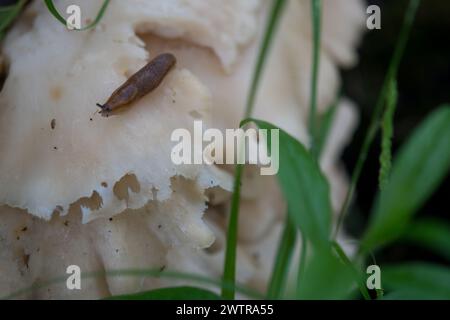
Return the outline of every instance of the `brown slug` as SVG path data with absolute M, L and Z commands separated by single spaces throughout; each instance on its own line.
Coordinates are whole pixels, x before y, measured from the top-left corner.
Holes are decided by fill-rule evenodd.
M 130 77 L 127 81 L 114 91 L 110 97 L 104 105 L 98 104 L 96 105 L 101 108 L 100 114 L 105 117 L 115 114 L 135 101 L 156 89 L 161 83 L 170 70 L 173 68 L 176 63 L 176 59 L 171 53 L 164 53 L 157 56 L 146 65 Z

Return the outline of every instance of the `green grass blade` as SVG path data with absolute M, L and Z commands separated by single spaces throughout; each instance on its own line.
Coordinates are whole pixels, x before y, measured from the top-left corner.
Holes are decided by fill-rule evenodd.
M 362 275 L 348 257 L 345 252 L 342 248 L 338 243 L 334 241 L 332 244 L 332 246 L 335 251 L 344 264 L 347 266 L 353 275 L 354 280 L 357 285 L 359 289 L 361 294 L 365 300 L 371 300 L 370 294 L 369 293 Z
M 444 257 L 450 261 L 450 225 L 446 221 L 442 220 L 428 218 L 426 219 L 422 219 L 414 222 L 410 225 L 402 236 L 402 240 L 428 249 L 431 251 Z
M 260 49 L 259 54 L 255 68 L 252 81 L 251 86 L 246 105 L 246 109 L 244 118 L 248 118 L 252 116 L 257 93 L 258 89 L 262 76 L 263 71 L 275 34 L 278 23 L 281 18 L 283 10 L 287 2 L 286 0 L 273 0 L 273 4 L 271 9 L 269 18 L 268 23 L 266 27 L 262 44 Z
M 216 294 L 210 291 L 194 287 L 184 286 L 186 287 L 179 287 L 165 288 L 144 292 L 134 294 L 122 295 L 111 297 L 105 300 L 220 300 L 220 297 Z
M 450 268 L 432 264 L 422 263 L 407 263 L 398 265 L 389 265 L 381 267 L 382 275 L 382 282 L 387 291 L 392 290 L 392 294 L 388 292 L 384 299 L 441 299 L 450 300 Z
M 8 6 L 2 7 L 0 7 L 0 31 L 2 31 L 8 27 L 21 11 L 26 2 L 26 0 L 21 0 L 16 3 L 16 4 Z
M 251 117 L 253 111 L 257 92 L 269 51 L 271 45 L 274 37 L 275 31 L 286 3 L 286 0 L 274 0 L 263 39 L 252 80 L 251 86 L 246 105 L 245 118 Z M 235 283 L 237 232 L 239 211 L 241 178 L 243 169 L 242 165 L 237 165 L 234 178 L 234 185 L 231 209 L 227 234 L 226 252 L 225 255 L 223 281 L 227 283 Z M 225 299 L 234 299 L 234 290 L 227 288 L 222 288 L 222 297 Z
M 2 39 L 6 32 L 6 30 L 20 13 L 25 5 L 27 0 L 21 0 L 16 3 L 16 4 L 9 6 L 4 7 L 0 7 L 0 40 Z
M 232 199 L 231 209 L 228 226 L 225 255 L 223 279 L 223 283 L 235 283 L 236 267 L 236 252 L 237 244 L 238 224 L 238 220 L 240 200 L 241 178 L 242 177 L 243 165 L 240 164 L 236 165 L 236 170 L 234 180 L 234 185 Z M 235 293 L 234 288 L 230 288 L 229 286 L 222 286 L 222 298 L 230 300 L 234 299 Z
M 366 252 L 370 251 L 398 238 L 404 231 L 413 215 L 423 204 L 439 185 L 450 169 L 450 106 L 444 106 L 433 113 L 416 129 L 411 137 L 398 153 L 393 166 L 392 173 L 389 183 L 383 191 L 379 194 L 373 211 L 368 229 L 363 239 L 361 249 Z
M 324 140 L 324 136 L 328 133 L 326 132 L 320 131 L 321 136 L 318 136 L 317 132 L 318 128 L 317 117 L 317 99 L 318 77 L 320 62 L 321 30 L 321 25 L 322 5 L 321 0 L 311 0 L 312 31 L 313 45 L 312 55 L 313 59 L 311 71 L 310 96 L 309 124 L 310 140 L 310 152 L 314 159 L 318 161 Z M 301 249 L 300 258 L 297 275 L 297 296 L 300 295 L 303 279 L 305 273 L 308 243 L 307 235 L 303 232 L 301 234 Z M 327 131 L 331 122 L 332 113 L 327 113 L 325 120 L 331 120 L 323 126 L 323 129 Z
M 301 235 L 301 239 L 300 258 L 298 267 L 297 278 L 297 288 L 296 286 L 297 292 L 296 291 L 297 297 L 300 296 L 303 284 L 305 273 L 307 259 L 308 247 L 308 241 L 305 235 L 302 231 Z
M 396 82 L 393 78 L 389 85 L 386 104 L 386 108 L 383 116 L 382 123 L 382 135 L 381 150 L 380 161 L 379 184 L 380 190 L 383 190 L 388 182 L 391 168 L 392 150 L 392 140 L 394 128 L 393 121 L 394 123 L 394 116 L 397 104 L 398 95 Z
M 73 30 L 80 31 L 87 30 L 96 26 L 99 22 L 103 16 L 110 2 L 110 0 L 105 0 L 102 5 L 96 17 L 93 22 L 88 25 L 87 26 L 80 29 L 75 29 Z M 64 26 L 68 26 L 66 20 L 59 12 L 54 4 L 52 0 L 44 0 L 46 5 L 48 9 L 57 20 L 61 22 Z
M 410 0 L 405 16 L 401 32 L 388 69 L 387 74 L 376 105 L 371 117 L 370 123 L 360 152 L 358 156 L 357 162 L 352 174 L 349 190 L 348 191 L 342 208 L 339 214 L 334 235 L 337 236 L 345 216 L 346 216 L 351 202 L 365 162 L 370 148 L 374 140 L 379 128 L 380 116 L 381 116 L 388 89 L 389 83 L 396 78 L 399 66 L 403 56 L 415 18 L 421 0 Z
M 336 112 L 337 111 L 340 98 L 340 95 L 322 116 L 319 116 L 319 123 L 317 132 L 316 145 L 316 150 L 318 158 L 320 157 L 326 145 L 333 123 Z
M 316 147 L 317 139 L 316 131 L 317 123 L 316 124 L 317 116 L 317 99 L 318 77 L 320 58 L 321 27 L 321 6 L 322 8 L 321 0 L 311 0 L 312 19 L 313 41 L 313 53 L 312 51 L 313 60 L 311 80 L 310 105 L 309 119 L 310 141 L 310 146 L 311 152 L 316 159 L 318 157 L 317 146 Z
M 65 26 L 67 25 L 65 18 L 62 16 L 61 16 L 59 12 L 55 6 L 52 0 L 45 0 L 45 3 L 48 9 L 53 16 Z
M 274 265 L 267 295 L 268 299 L 280 299 L 282 295 L 288 275 L 292 254 L 295 247 L 296 233 L 297 231 L 294 224 L 292 222 L 289 213 L 288 213 L 285 224 L 281 239 L 278 247 L 277 254 Z

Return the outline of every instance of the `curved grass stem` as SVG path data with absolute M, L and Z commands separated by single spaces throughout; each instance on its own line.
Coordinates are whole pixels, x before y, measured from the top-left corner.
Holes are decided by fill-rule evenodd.
M 310 151 L 312 155 L 316 158 L 318 157 L 317 146 L 317 135 L 316 131 L 317 127 L 317 102 L 318 80 L 318 75 L 320 64 L 320 53 L 321 31 L 321 6 L 322 8 L 321 0 L 311 0 L 312 14 L 313 45 L 313 50 L 312 54 L 313 60 L 311 79 L 310 96 L 309 127 L 310 133 Z
M 380 126 L 381 116 L 382 115 L 390 83 L 396 78 L 398 71 L 409 37 L 415 18 L 421 0 L 410 0 L 405 16 L 401 32 L 392 58 L 376 105 L 371 117 L 370 123 L 360 152 L 357 161 L 355 168 L 352 174 L 350 186 L 341 210 L 339 214 L 334 235 L 334 240 L 336 238 L 344 219 L 347 214 L 351 202 L 365 162 L 370 148 L 375 138 Z

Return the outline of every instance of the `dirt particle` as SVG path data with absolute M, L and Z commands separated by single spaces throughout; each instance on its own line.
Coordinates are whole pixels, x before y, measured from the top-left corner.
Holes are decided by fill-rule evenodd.
M 105 182 L 102 182 L 101 185 L 102 187 L 107 188 L 108 186 L 109 185 Z
M 50 125 L 52 130 L 54 130 L 56 126 L 56 119 L 52 119 Z
M 24 232 L 28 230 L 27 226 L 26 226 L 22 228 L 21 231 Z
M 28 254 L 24 254 L 23 259 L 24 264 L 28 270 L 29 267 L 29 263 L 30 255 Z
M 64 220 L 64 224 L 67 228 L 69 226 L 69 222 L 67 219 L 65 222 Z
M 54 150 L 58 150 L 58 147 L 54 146 L 53 148 Z
M 60 100 L 62 96 L 63 90 L 60 86 L 55 86 L 50 89 L 50 96 L 53 101 L 58 101 Z

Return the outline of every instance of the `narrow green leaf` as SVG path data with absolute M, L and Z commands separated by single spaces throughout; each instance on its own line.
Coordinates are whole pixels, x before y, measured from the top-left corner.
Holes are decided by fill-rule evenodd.
M 299 229 L 303 232 L 314 247 L 329 247 L 329 237 L 331 222 L 331 207 L 329 193 L 329 186 L 317 163 L 303 145 L 284 131 L 267 122 L 253 119 L 246 119 L 241 124 L 243 125 L 250 122 L 254 122 L 260 129 L 273 130 L 279 129 L 279 166 L 278 179 L 285 198 L 293 221 Z M 278 143 L 269 139 L 268 144 L 268 150 L 271 150 L 271 143 Z
M 138 293 L 125 295 L 121 295 L 108 298 L 107 300 L 220 300 L 220 297 L 216 294 L 210 291 L 199 288 L 185 286 L 187 287 L 180 287 L 166 288 L 158 289 L 150 291 Z
M 282 293 L 286 282 L 289 270 L 290 263 L 293 251 L 295 247 L 296 234 L 296 230 L 295 226 L 292 221 L 288 213 L 286 220 L 282 236 L 280 240 L 270 282 L 268 291 L 267 295 L 268 299 L 278 299 L 282 297 Z
M 0 7 L 0 40 L 2 39 L 6 31 L 6 30 L 12 23 L 22 10 L 26 2 L 26 0 L 21 0 L 16 3 L 16 4 L 9 6 L 4 7 Z
M 412 136 L 399 152 L 393 166 L 392 173 L 389 183 L 383 191 L 379 194 L 369 226 L 362 243 L 362 249 L 367 252 L 396 239 L 402 234 L 414 213 L 418 210 L 438 186 L 450 168 L 450 110 L 449 106 L 444 106 L 431 114 L 415 131 Z
M 301 239 L 300 258 L 298 267 L 297 278 L 297 296 L 300 296 L 300 294 L 302 287 L 303 283 L 303 279 L 305 275 L 306 264 L 308 256 L 308 240 L 303 232 L 301 232 Z
M 392 293 L 386 294 L 385 299 L 443 299 L 447 300 L 450 299 L 450 268 L 426 263 L 406 263 L 401 265 L 391 265 L 382 267 L 382 280 L 383 286 L 387 291 L 392 290 Z
M 333 123 L 337 108 L 338 110 L 339 96 L 328 109 L 324 114 L 319 117 L 319 125 L 318 125 L 316 149 L 319 159 L 326 145 Z
M 353 263 L 347 256 L 345 252 L 342 248 L 338 243 L 334 241 L 332 244 L 333 248 L 338 255 L 341 260 L 345 264 L 352 274 L 355 283 L 358 287 L 362 296 L 363 296 L 365 300 L 371 300 L 371 298 L 367 288 L 363 277 L 361 273 L 358 269 Z
M 272 43 L 274 38 L 277 27 L 282 15 L 285 6 L 287 1 L 285 0 L 273 0 L 273 4 L 269 16 L 268 23 L 266 27 L 262 44 L 259 53 L 253 76 L 252 82 L 246 105 L 246 110 L 244 118 L 248 118 L 252 116 L 258 87 L 261 80 L 263 71 L 270 49 Z
M 401 240 L 429 249 L 429 250 L 441 255 L 450 261 L 450 225 L 446 221 L 442 220 L 428 218 L 413 222 L 407 229 L 403 235 Z
M 236 252 L 237 244 L 238 224 L 238 220 L 240 200 L 241 179 L 242 175 L 243 165 L 237 164 L 235 173 L 233 193 L 232 197 L 231 210 L 228 225 L 225 256 L 223 279 L 223 283 L 226 284 L 235 283 L 236 265 Z M 223 285 L 221 295 L 223 299 L 227 299 L 229 300 L 234 299 L 235 291 L 233 287 Z
M 110 0 L 105 0 L 102 5 L 96 17 L 93 22 L 88 25 L 87 26 L 80 29 L 75 29 L 76 31 L 80 31 L 87 30 L 96 26 L 99 22 L 103 16 L 109 4 Z M 44 0 L 46 5 L 48 9 L 55 18 L 65 26 L 67 26 L 67 24 L 66 20 L 59 12 L 54 4 L 52 0 Z
M 311 71 L 311 79 L 310 104 L 309 119 L 310 141 L 310 145 L 311 153 L 314 157 L 318 158 L 317 145 L 317 137 L 316 130 L 317 125 L 316 121 L 317 117 L 317 97 L 318 79 L 318 75 L 320 63 L 320 53 L 321 31 L 321 11 L 322 5 L 321 0 L 311 0 L 312 25 L 313 35 L 313 50 L 312 54 L 313 58 L 313 63 Z
M 45 3 L 48 9 L 58 21 L 60 21 L 65 27 L 67 24 L 65 18 L 61 16 L 59 12 L 53 3 L 53 1 L 51 0 L 45 0 Z
M 392 79 L 389 84 L 388 89 L 386 100 L 386 106 L 382 121 L 382 137 L 381 148 L 380 163 L 379 186 L 382 191 L 385 188 L 388 181 L 391 169 L 392 149 L 392 140 L 394 129 L 394 116 L 397 104 L 398 95 L 397 88 L 396 80 Z
M 263 40 L 255 68 L 250 90 L 246 104 L 245 118 L 250 117 L 253 111 L 258 87 L 261 80 L 262 74 L 278 23 L 282 15 L 283 10 L 287 0 L 273 0 L 272 8 L 270 12 L 267 26 L 265 31 Z M 227 234 L 227 239 L 224 266 L 223 282 L 227 284 L 235 283 L 237 233 L 239 211 L 240 193 L 241 177 L 243 168 L 242 165 L 237 165 L 234 180 L 234 185 L 231 209 Z M 225 299 L 234 299 L 234 289 L 227 286 L 222 287 L 222 297 Z

